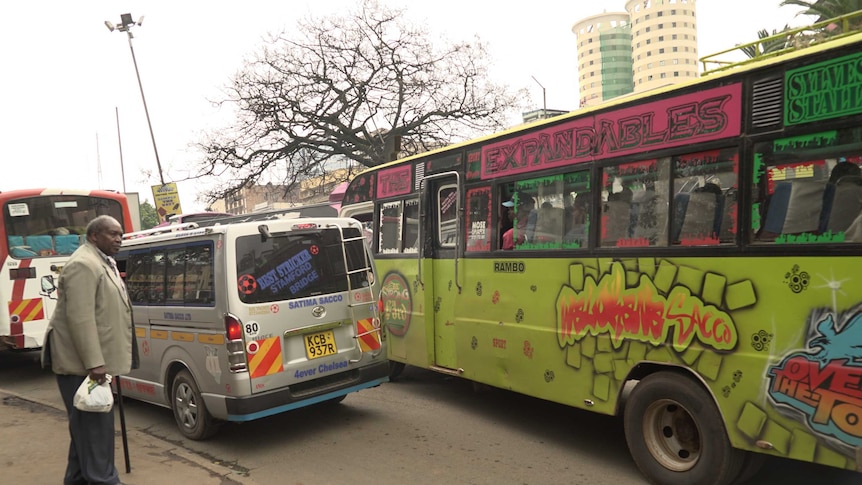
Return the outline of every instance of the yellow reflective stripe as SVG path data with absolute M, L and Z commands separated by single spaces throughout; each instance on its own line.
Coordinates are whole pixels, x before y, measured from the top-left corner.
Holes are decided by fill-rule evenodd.
M 198 334 L 197 338 L 199 343 L 219 345 L 224 344 L 225 339 L 224 335 L 220 334 Z
M 196 338 L 199 343 L 215 345 L 223 345 L 225 342 L 225 336 L 222 334 L 198 334 L 190 332 L 180 332 L 175 331 L 170 332 L 172 340 L 186 342 L 194 342 Z M 150 329 L 150 339 L 168 339 L 168 331 L 164 330 L 154 330 Z M 146 329 L 142 328 L 135 328 L 137 338 L 146 338 Z
M 177 341 L 190 342 L 194 341 L 194 334 L 187 332 L 174 332 L 176 331 L 170 333 L 173 340 Z

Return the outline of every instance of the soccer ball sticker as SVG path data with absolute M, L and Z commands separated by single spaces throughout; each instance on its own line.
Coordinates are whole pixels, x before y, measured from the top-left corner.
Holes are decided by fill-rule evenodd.
M 248 274 L 243 274 L 238 280 L 238 289 L 240 293 L 245 295 L 249 295 L 253 293 L 257 290 L 258 286 L 256 279 L 252 275 Z

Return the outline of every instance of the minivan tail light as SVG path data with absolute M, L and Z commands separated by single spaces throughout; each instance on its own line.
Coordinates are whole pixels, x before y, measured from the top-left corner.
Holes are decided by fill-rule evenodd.
M 242 324 L 236 316 L 227 313 L 224 320 L 227 339 L 226 346 L 227 350 L 229 367 L 231 372 L 247 372 L 248 367 L 243 338 L 242 328 Z
M 237 318 L 233 315 L 227 314 L 225 317 L 225 326 L 228 340 L 234 341 L 242 339 L 242 328 L 241 324 Z

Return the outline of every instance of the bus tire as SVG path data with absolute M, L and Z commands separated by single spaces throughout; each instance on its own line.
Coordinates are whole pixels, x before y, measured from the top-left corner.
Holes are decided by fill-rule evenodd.
M 188 370 L 184 369 L 177 373 L 173 380 L 171 391 L 171 406 L 176 422 L 181 433 L 188 438 L 194 440 L 203 440 L 212 436 L 218 430 L 218 424 L 211 417 L 202 398 L 199 388 Z
M 745 452 L 745 457 L 741 469 L 737 478 L 734 483 L 741 485 L 745 484 L 757 474 L 763 466 L 767 458 L 766 454 L 755 452 Z
M 389 360 L 389 380 L 393 382 L 397 380 L 405 368 L 405 364 L 400 362 L 396 362 Z
M 633 389 L 625 407 L 624 429 L 629 450 L 640 471 L 654 484 L 675 484 L 726 485 L 734 483 L 740 473 L 745 456 L 743 452 L 732 447 L 727 436 L 721 415 L 710 395 L 696 382 L 687 376 L 671 372 L 659 372 L 643 379 Z

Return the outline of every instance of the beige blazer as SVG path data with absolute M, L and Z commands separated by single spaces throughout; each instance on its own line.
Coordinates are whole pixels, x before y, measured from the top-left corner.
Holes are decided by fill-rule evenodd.
M 47 331 L 43 360 L 46 364 L 49 356 L 53 373 L 69 375 L 87 375 L 89 369 L 104 365 L 107 373 L 115 376 L 129 373 L 132 364 L 133 340 L 132 309 L 122 282 L 115 274 L 109 263 L 105 261 L 97 247 L 88 241 L 73 253 L 68 262 L 63 266 L 58 283 L 58 300 Z

